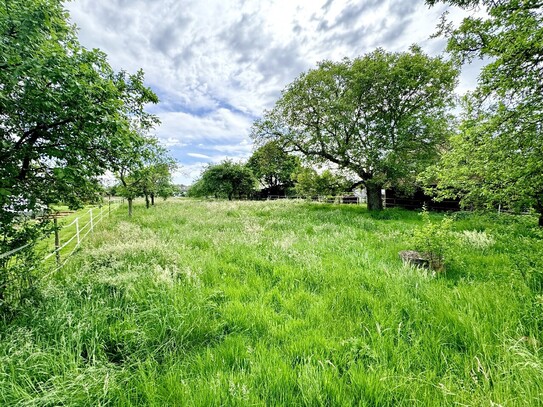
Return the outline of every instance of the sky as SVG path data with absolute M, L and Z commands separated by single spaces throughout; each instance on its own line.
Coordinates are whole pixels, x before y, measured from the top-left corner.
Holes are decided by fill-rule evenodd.
M 280 97 L 281 90 L 303 72 L 315 67 L 318 61 L 357 57 L 381 47 L 389 51 L 406 51 L 411 44 L 418 43 L 429 55 L 439 55 L 445 48 L 445 39 L 430 39 L 443 12 L 448 9 L 451 20 L 462 18 L 461 11 L 440 6 L 428 7 L 422 0 L 108 0 L 73 0 L 65 5 L 78 29 L 81 44 L 87 48 L 98 48 L 105 52 L 113 69 L 133 72 L 144 69 L 147 85 L 160 97 L 160 103 L 147 108 L 162 120 L 155 130 L 156 135 L 182 166 L 174 175 L 174 183 L 191 184 L 207 163 L 216 163 L 226 158 L 245 161 L 254 149 L 249 135 L 252 123 Z M 461 94 L 474 87 L 479 67 L 477 63 L 463 71 L 457 92 Z

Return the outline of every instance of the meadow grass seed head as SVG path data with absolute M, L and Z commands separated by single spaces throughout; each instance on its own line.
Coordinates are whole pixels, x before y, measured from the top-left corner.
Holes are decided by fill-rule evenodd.
M 484 231 L 472 230 L 464 230 L 460 235 L 461 240 L 466 244 L 474 248 L 482 250 L 490 247 L 495 244 L 495 239 Z

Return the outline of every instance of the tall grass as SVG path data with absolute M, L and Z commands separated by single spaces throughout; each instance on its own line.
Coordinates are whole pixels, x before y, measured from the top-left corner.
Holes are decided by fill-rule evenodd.
M 409 249 L 412 231 L 422 223 L 417 213 L 394 210 L 375 215 L 360 207 L 286 202 L 218 202 L 178 201 L 159 205 L 148 210 L 138 205 L 130 221 L 122 209 L 102 224 L 86 246 L 62 270 L 43 283 L 41 305 L 24 311 L 13 321 L 0 323 L 0 405 L 157 405 L 307 405 L 346 406 L 449 405 L 506 406 L 543 405 L 542 237 L 531 217 L 456 215 L 455 235 L 446 275 L 438 278 L 401 263 L 397 251 Z

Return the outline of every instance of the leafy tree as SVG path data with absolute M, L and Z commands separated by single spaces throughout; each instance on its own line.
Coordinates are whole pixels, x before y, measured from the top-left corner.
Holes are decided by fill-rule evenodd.
M 158 196 L 166 199 L 169 197 L 173 196 L 176 189 L 172 182 L 172 173 L 175 169 L 177 167 L 174 160 L 166 154 L 164 149 L 164 153 L 154 157 L 154 161 L 145 166 L 142 172 L 142 178 L 141 189 L 146 201 L 146 206 L 148 209 L 150 205 L 154 205 L 155 197 Z
M 251 194 L 254 190 L 256 184 L 256 180 L 250 169 L 246 166 L 240 163 L 236 163 L 227 159 L 220 163 L 209 165 L 203 172 L 201 176 L 189 190 L 189 196 L 196 197 L 214 196 L 217 198 L 227 198 L 231 200 L 235 197 L 240 198 Z
M 260 183 L 269 193 L 278 195 L 284 192 L 295 185 L 291 175 L 300 168 L 299 158 L 287 153 L 277 141 L 270 141 L 256 150 L 248 160 L 247 165 L 251 170 Z
M 452 148 L 444 155 L 442 164 L 435 168 L 431 177 L 439 182 L 439 193 L 441 197 L 457 195 L 467 204 L 491 207 L 500 204 L 515 208 L 534 207 L 540 213 L 539 224 L 543 227 L 543 57 L 543 2 L 534 0 L 489 0 L 475 1 L 448 0 L 442 2 L 474 10 L 481 6 L 486 12 L 485 16 L 475 15 L 467 16 L 457 28 L 443 19 L 440 25 L 440 32 L 448 37 L 447 50 L 462 62 L 469 61 L 475 58 L 488 58 L 489 62 L 481 71 L 477 89 L 466 97 L 463 121 L 460 131 L 452 140 Z M 439 0 L 427 0 L 427 4 L 435 4 Z
M 293 177 L 295 181 L 295 189 L 298 194 L 306 197 L 315 196 L 335 196 L 348 190 L 353 185 L 343 177 L 335 174 L 329 170 L 325 170 L 322 174 L 318 174 L 313 168 L 301 167 L 298 171 L 293 174 Z
M 133 208 L 133 200 L 139 196 L 144 196 L 146 201 L 146 207 L 149 208 L 150 204 L 149 198 L 153 199 L 153 205 L 155 195 L 166 197 L 173 195 L 173 186 L 171 182 L 171 172 L 176 167 L 175 162 L 169 155 L 166 149 L 159 145 L 155 138 L 148 137 L 143 144 L 137 146 L 125 156 L 123 161 L 120 164 L 120 168 L 117 176 L 121 183 L 118 189 L 118 193 L 127 199 L 129 216 L 132 216 Z
M 151 186 L 150 193 L 151 205 L 155 205 L 155 197 L 159 197 L 165 200 L 170 197 L 171 197 L 180 192 L 180 187 L 172 183 L 172 172 L 178 166 L 175 164 L 170 165 L 164 164 L 160 164 L 153 167 L 151 178 Z
M 293 173 L 293 177 L 295 181 L 295 190 L 297 194 L 302 196 L 309 197 L 317 195 L 317 191 L 316 184 L 315 180 L 318 175 L 316 171 L 312 168 L 306 167 L 301 167 L 297 172 Z
M 381 190 L 386 185 L 414 180 L 417 174 L 437 157 L 437 151 L 444 142 L 449 131 L 449 119 L 447 112 L 453 100 L 452 94 L 458 75 L 455 65 L 440 58 L 430 58 L 414 45 L 407 53 L 389 53 L 380 49 L 353 60 L 346 59 L 340 62 L 323 61 L 317 68 L 302 74 L 284 90 L 281 98 L 276 102 L 275 107 L 254 124 L 252 134 L 255 141 L 262 144 L 274 139 L 291 149 L 300 152 L 314 162 L 330 162 L 357 175 L 368 192 L 368 209 L 382 209 Z
M 158 99 L 154 93 L 143 84 L 143 73 L 114 72 L 106 60 L 106 55 L 98 50 L 87 50 L 79 44 L 75 29 L 67 21 L 67 14 L 59 0 L 6 0 L 0 4 L 0 159 L 0 253 L 35 238 L 36 234 L 23 232 L 21 214 L 46 211 L 50 203 L 60 200 L 74 207 L 98 193 L 97 177 L 106 171 L 118 169 L 119 158 L 124 152 L 133 150 L 133 146 L 142 143 L 142 135 L 157 122 L 156 117 L 145 112 L 144 108 L 147 103 L 156 103 Z
M 205 197 L 209 196 L 209 192 L 205 187 L 204 183 L 201 177 L 198 179 L 192 184 L 188 187 L 186 195 L 188 197 L 196 198 Z

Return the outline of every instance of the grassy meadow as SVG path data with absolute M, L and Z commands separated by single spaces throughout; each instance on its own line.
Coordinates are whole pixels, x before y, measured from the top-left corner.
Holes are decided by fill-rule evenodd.
M 409 249 L 413 230 L 423 224 L 416 212 L 393 210 L 371 215 L 362 207 L 278 201 L 240 202 L 182 200 L 161 202 L 148 210 L 137 204 L 133 218 L 128 220 L 126 208 L 117 209 L 89 238 L 62 270 L 41 282 L 38 304 L 24 309 L 12 320 L 0 321 L 0 406 L 194 406 L 454 406 L 543 406 L 543 235 L 531 216 L 457 214 L 453 223 L 454 237 L 447 253 L 447 274 L 436 277 L 426 271 L 401 264 L 398 251 Z M 442 215 L 432 214 L 432 220 L 439 221 Z

